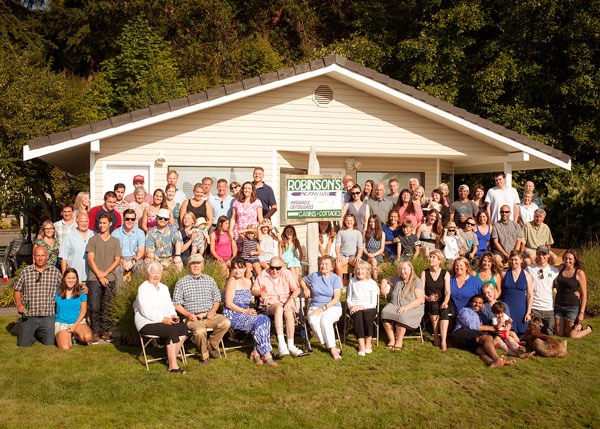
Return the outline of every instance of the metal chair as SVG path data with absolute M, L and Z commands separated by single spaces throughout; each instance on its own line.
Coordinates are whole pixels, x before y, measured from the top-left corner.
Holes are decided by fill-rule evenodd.
M 346 345 L 346 339 L 348 335 L 353 328 L 353 320 L 351 316 L 348 311 L 347 301 L 342 304 L 343 306 L 343 344 Z M 379 344 L 380 328 L 380 295 L 381 294 L 377 293 L 377 297 L 376 314 L 375 318 L 373 322 L 375 333 L 375 344 L 377 348 Z
M 157 358 L 148 359 L 146 351 L 146 347 L 151 345 L 159 349 L 158 341 L 161 337 L 154 335 L 146 334 L 142 334 L 138 332 L 142 349 L 142 355 L 144 359 L 144 364 L 149 372 L 149 367 L 148 363 L 166 360 L 167 358 L 166 356 Z M 187 360 L 184 346 L 183 344 L 181 350 L 180 348 L 179 356 L 183 364 L 187 366 Z

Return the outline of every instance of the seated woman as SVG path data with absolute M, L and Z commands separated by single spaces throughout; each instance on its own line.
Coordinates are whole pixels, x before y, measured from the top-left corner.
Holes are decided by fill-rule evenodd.
M 457 314 L 461 309 L 467 305 L 469 299 L 474 295 L 479 295 L 481 292 L 481 282 L 479 279 L 472 275 L 471 267 L 467 259 L 463 257 L 459 257 L 453 261 L 453 269 L 454 275 L 451 277 L 450 282 L 451 297 L 455 311 L 453 314 Z
M 403 339 L 407 329 L 416 329 L 420 324 L 424 314 L 424 289 L 421 280 L 416 276 L 411 261 L 405 260 L 400 262 L 398 269 L 398 276 L 394 276 L 388 280 L 384 279 L 381 284 L 381 291 L 386 297 L 389 292 L 391 296 L 390 302 L 383 309 L 381 315 L 384 329 L 388 337 L 388 341 L 387 348 L 393 350 L 401 350 L 403 346 Z
M 342 229 L 338 233 L 336 237 L 336 244 L 335 248 L 337 257 L 335 263 L 335 272 L 341 279 L 343 268 L 347 265 L 355 266 L 357 262 L 361 259 L 363 251 L 363 237 L 362 232 L 358 231 L 354 215 L 350 214 L 344 216 Z
M 184 374 L 187 372 L 178 367 L 177 357 L 188 334 L 188 329 L 180 320 L 172 302 L 168 287 L 160 282 L 163 270 L 161 264 L 152 261 L 147 268 L 148 279 L 139 286 L 136 299 L 133 304 L 135 315 L 135 326 L 140 334 L 155 335 L 166 339 L 166 346 L 168 362 L 168 372 Z
M 63 349 L 71 349 L 72 345 L 72 335 L 75 335 L 78 341 L 84 343 L 88 343 L 92 341 L 92 333 L 90 328 L 85 322 L 85 318 L 87 310 L 87 294 L 82 292 L 77 271 L 73 268 L 66 268 L 62 278 L 62 281 L 56 292 L 55 338 L 58 348 Z
M 430 318 L 433 328 L 434 342 L 434 346 L 440 346 L 442 351 L 447 351 L 447 335 L 449 323 L 450 280 L 450 273 L 443 268 L 446 262 L 441 250 L 435 249 L 429 255 L 429 268 L 423 270 L 421 277 L 421 281 L 424 286 L 425 292 L 425 309 Z
M 250 304 L 252 297 L 251 289 L 252 281 L 244 276 L 246 269 L 246 262 L 240 258 L 234 258 L 231 262 L 232 267 L 231 275 L 226 284 L 225 297 L 225 307 L 223 313 L 231 322 L 231 328 L 237 329 L 250 333 L 254 340 L 254 346 L 249 358 L 255 363 L 259 365 L 265 363 L 271 366 L 277 366 L 273 359 L 271 354 L 272 348 L 270 341 L 270 335 L 271 325 L 270 318 L 266 315 L 257 315 L 256 310 L 250 308 Z
M 381 226 L 381 221 L 378 215 L 372 215 L 369 219 L 367 228 L 363 240 L 364 246 L 362 258 L 370 264 L 372 268 L 372 275 L 373 279 L 377 279 L 377 266 L 383 262 L 383 255 L 385 247 L 385 238 Z
M 342 314 L 340 299 L 342 284 L 340 277 L 333 272 L 333 258 L 330 256 L 324 256 L 319 259 L 319 271 L 310 274 L 301 280 L 301 285 L 306 297 L 311 299 L 307 317 L 312 330 L 317 336 L 321 344 L 326 346 L 335 360 L 341 359 L 341 351 L 336 347 L 335 340 L 335 333 L 333 324 L 338 321 Z
M 499 265 L 491 252 L 485 252 L 480 258 L 478 262 L 476 277 L 482 282 L 482 286 L 489 284 L 494 288 L 498 296 L 501 294 L 501 285 L 503 273 L 502 267 Z
M 377 283 L 371 277 L 371 265 L 365 261 L 359 261 L 355 269 L 355 276 L 351 280 L 347 290 L 347 307 L 353 321 L 355 334 L 358 340 L 358 352 L 359 356 L 364 356 L 372 352 L 372 339 L 374 322 L 376 315 L 379 292 Z

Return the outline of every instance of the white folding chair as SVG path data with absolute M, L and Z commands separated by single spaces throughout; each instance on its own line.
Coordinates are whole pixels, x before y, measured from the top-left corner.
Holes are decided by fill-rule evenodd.
M 142 349 L 142 355 L 144 359 L 144 364 L 149 372 L 149 367 L 148 363 L 160 361 L 168 359 L 164 356 L 159 358 L 153 358 L 149 359 L 146 352 L 146 348 L 151 345 L 159 349 L 158 341 L 161 337 L 154 335 L 146 334 L 142 334 L 138 332 Z M 179 356 L 183 364 L 187 366 L 187 360 L 184 346 L 183 344 L 181 350 L 180 348 Z

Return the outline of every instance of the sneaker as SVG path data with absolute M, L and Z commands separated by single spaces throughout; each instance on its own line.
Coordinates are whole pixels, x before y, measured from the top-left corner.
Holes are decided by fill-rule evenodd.
M 92 334 L 92 340 L 88 343 L 91 345 L 95 345 L 99 344 L 100 338 L 101 337 L 97 334 Z
M 364 351 L 358 351 L 358 355 L 361 356 L 366 356 L 366 352 Z
M 280 344 L 278 347 L 278 352 L 279 356 L 283 356 L 291 354 L 290 353 L 288 347 L 284 344 Z
M 365 353 L 368 354 L 372 353 L 374 351 L 371 349 L 365 349 Z
M 288 347 L 289 352 L 293 357 L 297 357 L 305 352 L 295 346 L 291 346 L 293 347 Z

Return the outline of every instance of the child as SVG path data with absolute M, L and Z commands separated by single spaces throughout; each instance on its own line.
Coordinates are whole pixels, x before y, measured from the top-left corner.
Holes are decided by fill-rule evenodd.
M 364 245 L 364 250 L 362 258 L 372 265 L 371 266 L 372 279 L 377 279 L 377 266 L 383 262 L 383 254 L 385 247 L 385 236 L 382 230 L 382 223 L 378 215 L 371 215 L 368 221 L 363 241 Z
M 281 257 L 288 269 L 290 269 L 295 279 L 298 279 L 300 274 L 301 260 L 303 255 L 299 240 L 298 240 L 295 229 L 292 225 L 288 225 L 283 229 L 281 240 L 279 244 L 280 252 Z
M 449 261 L 456 259 L 460 256 L 459 250 L 460 246 L 460 238 L 457 234 L 457 227 L 455 223 L 451 221 L 446 226 L 441 242 L 444 246 L 443 253 L 445 258 Z
M 408 259 L 413 255 L 418 256 L 420 248 L 417 248 L 418 243 L 418 239 L 417 235 L 413 233 L 413 222 L 410 220 L 405 220 L 401 225 L 403 233 L 403 236 L 400 237 L 401 251 L 401 256 L 406 259 Z
M 261 269 L 261 265 L 258 257 L 261 253 L 260 245 L 257 234 L 257 225 L 251 224 L 244 230 L 239 231 L 239 235 L 242 240 L 242 246 L 240 256 L 246 263 L 246 278 L 251 278 L 253 268 L 256 275 L 258 276 L 262 270 Z
M 526 353 L 525 347 L 521 346 L 517 334 L 513 331 L 511 331 L 511 325 L 513 320 L 505 313 L 506 307 L 504 303 L 500 301 L 496 301 L 492 306 L 491 309 L 494 315 L 492 319 L 492 324 L 496 330 L 496 331 L 499 336 L 508 347 L 508 354 L 512 356 L 518 356 L 523 359 L 525 359 L 533 355 L 535 352 Z
M 216 229 L 210 234 L 210 250 L 211 254 L 217 261 L 226 273 L 231 266 L 231 259 L 237 255 L 237 246 L 233 236 L 232 232 L 229 228 L 230 222 L 226 216 L 219 216 Z
M 261 252 L 259 256 L 259 261 L 262 269 L 268 269 L 270 262 L 273 257 L 278 256 L 278 249 L 279 237 L 273 232 L 273 228 L 269 219 L 264 219 L 261 223 L 258 232 L 258 236 Z
M 331 221 L 319 221 L 319 257 L 327 255 L 331 256 L 335 258 L 336 256 L 335 249 L 335 245 L 336 233 Z
M 209 243 L 208 228 L 209 225 L 207 221 L 204 217 L 199 217 L 196 222 L 193 229 L 191 231 L 192 234 L 196 233 L 196 238 L 192 242 L 191 251 L 190 256 L 194 254 L 198 253 L 202 255 L 207 247 L 207 243 Z

